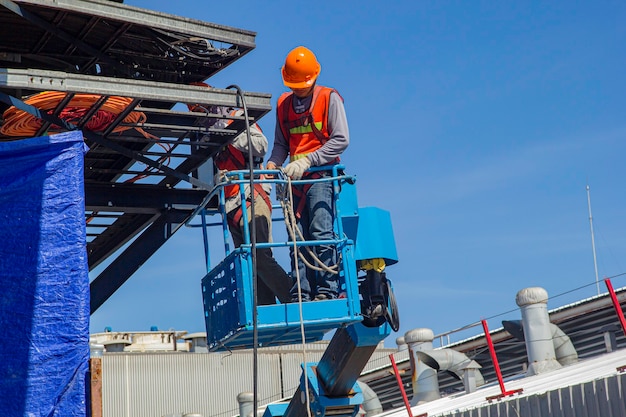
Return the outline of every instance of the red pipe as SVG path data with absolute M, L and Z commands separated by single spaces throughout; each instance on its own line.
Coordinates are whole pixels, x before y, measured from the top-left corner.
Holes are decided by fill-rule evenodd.
M 624 333 L 626 336 L 626 321 L 625 317 L 611 283 L 609 277 L 604 280 L 608 290 L 613 303 L 614 308 L 622 327 Z
M 396 377 L 397 383 L 399 387 L 402 394 L 403 400 L 408 413 L 409 417 L 413 417 L 412 411 L 405 391 L 395 360 L 393 354 L 390 354 L 389 357 Z

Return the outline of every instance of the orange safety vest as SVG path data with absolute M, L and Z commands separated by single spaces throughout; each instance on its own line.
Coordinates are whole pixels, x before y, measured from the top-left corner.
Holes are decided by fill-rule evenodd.
M 231 144 L 229 144 L 215 157 L 214 162 L 217 168 L 220 170 L 232 171 L 249 169 L 247 156 L 243 152 L 236 148 Z M 238 185 L 229 185 L 224 187 L 225 198 L 228 198 L 236 195 L 239 191 Z M 229 115 L 234 116 L 237 114 L 237 110 L 233 110 Z M 261 128 L 255 123 L 255 127 L 261 132 Z M 228 120 L 227 125 L 231 124 L 233 120 Z
M 220 170 L 232 171 L 239 170 L 243 170 L 248 168 L 248 163 L 247 156 L 240 150 L 229 144 L 215 157 L 214 162 L 216 167 Z M 268 194 L 263 188 L 261 183 L 254 183 L 254 199 L 260 196 L 265 202 L 271 210 L 272 205 Z M 228 214 L 228 221 L 231 226 L 237 227 L 243 214 L 241 207 Z M 225 198 L 229 198 L 237 195 L 240 191 L 239 185 L 226 185 L 224 189 Z M 251 203 L 248 198 L 245 205 L 249 207 Z M 260 126 L 256 125 L 255 126 L 261 131 Z M 235 115 L 235 111 L 230 114 Z
M 277 114 L 281 115 L 280 122 L 280 127 L 284 137 L 288 142 L 289 146 L 290 160 L 293 161 L 304 157 L 322 147 L 329 140 L 328 123 L 328 114 L 330 98 L 330 94 L 334 92 L 343 100 L 336 90 L 328 87 L 315 86 L 312 99 L 309 109 L 302 113 L 296 113 L 293 108 L 293 92 L 283 93 L 278 100 L 277 110 Z M 339 163 L 339 157 L 336 157 L 335 163 Z
M 233 171 L 238 170 L 244 170 L 248 168 L 248 162 L 243 152 L 236 148 L 232 144 L 228 144 L 215 158 L 214 163 L 219 170 Z M 228 185 L 224 187 L 224 193 L 226 198 L 233 197 L 239 193 L 239 185 Z

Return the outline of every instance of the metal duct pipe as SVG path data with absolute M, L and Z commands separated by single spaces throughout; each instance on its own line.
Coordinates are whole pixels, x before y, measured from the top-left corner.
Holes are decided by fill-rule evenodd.
M 571 340 L 557 325 L 550 323 L 552 334 L 553 345 L 555 350 L 555 355 L 558 362 L 564 366 L 578 362 L 578 357 L 577 352 Z
M 439 386 L 437 376 L 437 371 L 423 362 L 417 354 L 417 352 L 433 350 L 433 344 L 434 334 L 431 329 L 423 328 L 418 328 L 405 333 L 404 339 L 409 348 L 411 371 L 412 369 L 412 384 L 413 396 L 411 400 L 411 405 L 413 406 L 440 398 Z
M 365 411 L 364 416 L 368 417 L 373 416 L 379 414 L 383 412 L 383 408 L 377 395 L 374 391 L 369 385 L 362 381 L 357 381 L 360 387 L 363 394 L 364 400 L 362 404 L 363 411 Z
M 460 380 L 468 382 L 465 387 L 466 392 L 472 392 L 476 387 L 484 385 L 484 379 L 479 370 L 482 366 L 470 359 L 463 353 L 450 349 L 436 349 L 438 350 L 415 352 L 426 365 L 438 371 L 440 370 L 450 372 Z M 472 381 L 466 381 L 469 377 Z
M 549 323 L 551 331 L 553 344 L 555 352 L 556 360 L 563 366 L 578 362 L 578 357 L 577 352 L 571 340 L 558 326 L 553 323 Z M 510 320 L 502 322 L 504 329 L 508 332 L 515 338 L 520 341 L 525 341 L 525 337 L 522 322 L 521 320 Z
M 433 350 L 432 342 L 434 338 L 433 330 L 421 328 L 407 332 L 404 338 L 409 347 L 412 375 L 413 397 L 411 401 L 412 406 L 431 401 L 440 398 L 437 371 L 448 371 L 464 382 L 466 392 L 472 392 L 479 386 L 484 385 L 484 379 L 479 370 L 481 366 L 475 361 L 470 359 L 463 353 L 450 349 L 441 349 Z
M 555 347 L 553 341 L 553 333 L 547 309 L 548 294 L 546 290 L 540 287 L 531 287 L 519 291 L 516 296 L 516 303 L 521 309 L 525 343 L 529 362 L 527 375 L 533 375 L 561 368 L 561 364 L 556 359 Z
M 408 345 L 406 344 L 404 336 L 399 336 L 401 337 L 396 338 L 396 343 L 398 352 L 399 351 L 403 351 L 408 349 Z

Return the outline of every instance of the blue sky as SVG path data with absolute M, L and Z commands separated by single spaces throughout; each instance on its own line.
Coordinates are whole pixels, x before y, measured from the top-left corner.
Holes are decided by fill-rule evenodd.
M 209 80 L 216 88 L 237 84 L 244 90 L 271 93 L 274 101 L 284 91 L 279 70 L 289 49 L 302 44 L 314 50 L 323 68 L 318 83 L 337 88 L 344 98 L 352 141 L 342 160 L 357 179 L 360 206 L 378 206 L 391 212 L 400 262 L 387 270 L 395 285 L 402 323 L 401 329 L 387 340 L 387 346 L 411 328 L 428 327 L 438 334 L 488 317 L 491 328 L 500 327 L 500 320 L 521 318 L 516 310 L 515 295 L 522 288 L 542 285 L 552 297 L 547 306 L 552 308 L 596 294 L 594 266 L 585 186 L 590 184 L 599 278 L 626 273 L 625 159 L 626 151 L 626 24 L 626 3 L 619 1 L 574 2 L 416 1 L 374 2 L 365 1 L 271 2 L 222 2 L 126 0 L 127 4 L 257 32 L 256 49 Z M 200 279 L 206 273 L 200 229 L 181 230 L 92 316 L 91 331 L 98 332 L 109 326 L 118 331 L 147 330 L 153 325 L 166 329 L 204 331 Z M 259 122 L 272 143 L 275 115 L 273 111 Z M 626 275 L 614 278 L 613 287 L 626 287 Z

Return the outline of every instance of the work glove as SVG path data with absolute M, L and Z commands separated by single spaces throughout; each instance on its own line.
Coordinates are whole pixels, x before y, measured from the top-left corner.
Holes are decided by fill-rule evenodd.
M 217 170 L 217 171 L 214 175 L 214 186 L 216 186 L 221 183 L 226 181 L 226 179 L 227 179 L 225 174 L 229 171 L 225 170 Z
M 297 180 L 301 179 L 305 171 L 311 167 L 311 163 L 307 157 L 303 157 L 286 165 L 284 169 L 284 173 L 292 179 Z

